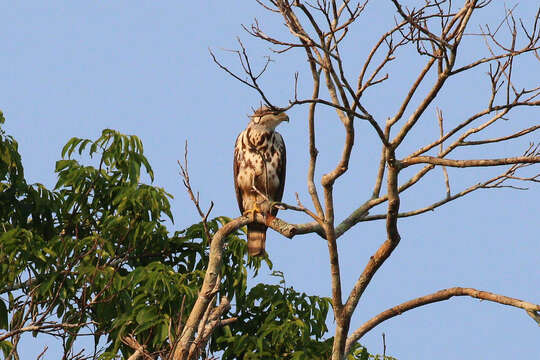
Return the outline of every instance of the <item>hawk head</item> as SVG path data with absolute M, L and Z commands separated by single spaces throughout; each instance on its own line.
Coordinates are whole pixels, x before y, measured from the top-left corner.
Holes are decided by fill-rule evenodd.
M 261 126 L 268 130 L 274 130 L 281 122 L 285 121 L 289 122 L 289 117 L 284 111 L 274 110 L 266 106 L 262 106 L 261 108 L 257 109 L 251 117 L 251 123 L 257 126 Z

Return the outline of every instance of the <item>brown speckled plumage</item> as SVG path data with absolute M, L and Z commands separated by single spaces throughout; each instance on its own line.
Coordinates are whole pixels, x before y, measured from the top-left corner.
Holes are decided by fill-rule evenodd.
M 286 157 L 285 144 L 281 135 L 273 129 L 283 121 L 289 121 L 285 113 L 274 112 L 265 106 L 254 112 L 246 129 L 240 133 L 236 141 L 234 155 L 234 182 L 239 207 L 242 214 L 257 207 L 264 214 L 277 215 L 277 209 L 270 209 L 271 205 L 263 196 L 253 189 L 253 185 L 271 201 L 281 201 L 283 195 L 285 179 Z M 263 256 L 265 252 L 265 246 L 267 226 L 258 223 L 248 224 L 248 253 L 252 256 Z

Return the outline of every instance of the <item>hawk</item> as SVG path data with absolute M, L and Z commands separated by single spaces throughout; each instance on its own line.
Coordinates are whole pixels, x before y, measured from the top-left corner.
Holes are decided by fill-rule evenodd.
M 276 216 L 278 209 L 272 207 L 272 203 L 281 201 L 283 195 L 286 170 L 286 149 L 282 136 L 274 129 L 283 121 L 289 121 L 287 113 L 273 110 L 268 107 L 264 106 L 254 112 L 246 129 L 239 134 L 235 144 L 233 169 L 234 167 L 234 181 L 237 199 L 240 211 L 244 215 L 257 212 Z M 248 251 L 249 256 L 264 256 L 267 226 L 259 223 L 253 223 L 247 225 Z

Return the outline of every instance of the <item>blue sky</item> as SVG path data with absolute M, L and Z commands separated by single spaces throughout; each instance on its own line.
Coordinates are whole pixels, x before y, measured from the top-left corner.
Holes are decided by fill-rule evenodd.
M 28 180 L 54 186 L 54 166 L 63 144 L 72 137 L 96 138 L 105 127 L 140 136 L 156 176 L 155 183 L 173 194 L 174 229 L 181 229 L 199 219 L 182 186 L 176 161 L 183 158 L 184 141 L 188 140 L 191 182 L 200 193 L 202 204 L 216 203 L 212 215 L 238 216 L 232 177 L 232 154 L 235 137 L 246 126 L 248 113 L 261 102 L 257 94 L 218 69 L 209 55 L 209 47 L 232 69 L 240 69 L 235 55 L 223 50 L 237 48 L 236 37 L 240 35 L 256 65 L 262 65 L 269 46 L 250 38 L 240 27 L 257 18 L 268 33 L 288 39 L 289 34 L 278 17 L 266 13 L 253 1 L 205 1 L 23 2 L 1 2 L 0 106 L 7 120 L 6 130 L 18 140 Z M 532 185 L 528 192 L 507 189 L 479 191 L 430 213 L 399 221 L 402 242 L 388 262 L 378 271 L 359 305 L 351 326 L 352 330 L 377 313 L 406 300 L 452 286 L 472 287 L 540 303 L 539 187 Z M 387 353 L 400 359 L 480 359 L 536 358 L 540 328 L 521 310 L 466 298 L 459 298 L 408 312 L 377 327 L 361 341 L 373 352 L 382 352 L 381 332 L 386 334 Z M 287 283 L 312 295 L 331 296 L 327 245 L 313 234 L 289 240 L 271 232 L 266 246 L 276 269 L 285 272 Z M 380 148 L 372 128 L 361 122 L 356 125 L 356 143 L 348 176 L 336 182 L 336 219 L 341 220 L 371 195 Z M 284 201 L 295 204 L 295 192 L 310 206 L 306 185 L 307 153 L 307 106 L 289 110 L 290 122 L 278 128 L 287 143 L 288 165 Z M 403 51 L 388 69 L 390 80 L 366 94 L 365 102 L 381 125 L 395 111 L 424 61 L 412 51 Z M 442 109 L 449 126 L 484 106 L 488 97 L 487 67 L 472 74 L 451 80 L 434 104 Z M 353 80 L 376 38 L 393 22 L 388 1 L 373 1 L 344 44 L 345 67 Z M 339 240 L 344 292 L 348 292 L 369 257 L 384 239 L 384 222 L 362 223 Z M 294 72 L 299 71 L 299 95 L 310 94 L 310 78 L 302 52 L 277 56 L 260 82 L 274 103 L 284 106 L 293 95 Z M 334 167 L 339 157 L 344 133 L 337 117 L 330 111 L 321 111 L 317 121 L 319 157 L 318 177 Z M 442 173 L 436 170 L 402 198 L 403 211 L 424 206 L 445 196 Z M 454 158 L 517 156 L 539 136 L 534 134 L 507 145 L 454 154 Z M 434 138 L 438 132 L 434 107 L 430 107 L 400 156 Z M 498 174 L 496 169 L 449 170 L 453 192 Z M 538 124 L 538 109 L 518 110 L 489 135 Z M 538 86 L 539 62 L 529 57 L 518 63 L 515 71 L 522 85 Z M 472 22 L 498 24 L 503 16 L 503 2 L 497 2 L 490 9 L 480 10 Z M 482 40 L 467 38 L 459 61 L 488 55 Z M 48 340 L 42 339 L 24 348 L 24 358 L 35 358 Z M 523 1 L 515 11 L 526 19 L 536 12 L 534 1 Z M 282 211 L 279 215 L 289 222 L 309 221 L 302 215 Z M 45 358 L 56 359 L 50 349 Z

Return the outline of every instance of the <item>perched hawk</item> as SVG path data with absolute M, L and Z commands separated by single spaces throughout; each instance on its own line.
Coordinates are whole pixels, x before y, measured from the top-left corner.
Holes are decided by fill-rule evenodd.
M 288 116 L 283 112 L 277 112 L 264 106 L 254 112 L 246 129 L 240 133 L 235 143 L 234 160 L 234 182 L 239 208 L 243 215 L 257 212 L 274 216 L 278 213 L 276 208 L 271 209 L 271 202 L 278 202 L 282 199 L 284 188 L 286 168 L 286 149 L 282 136 L 273 129 L 283 121 L 289 121 Z M 263 256 L 265 252 L 265 246 L 267 226 L 257 223 L 248 224 L 248 252 L 250 256 Z

